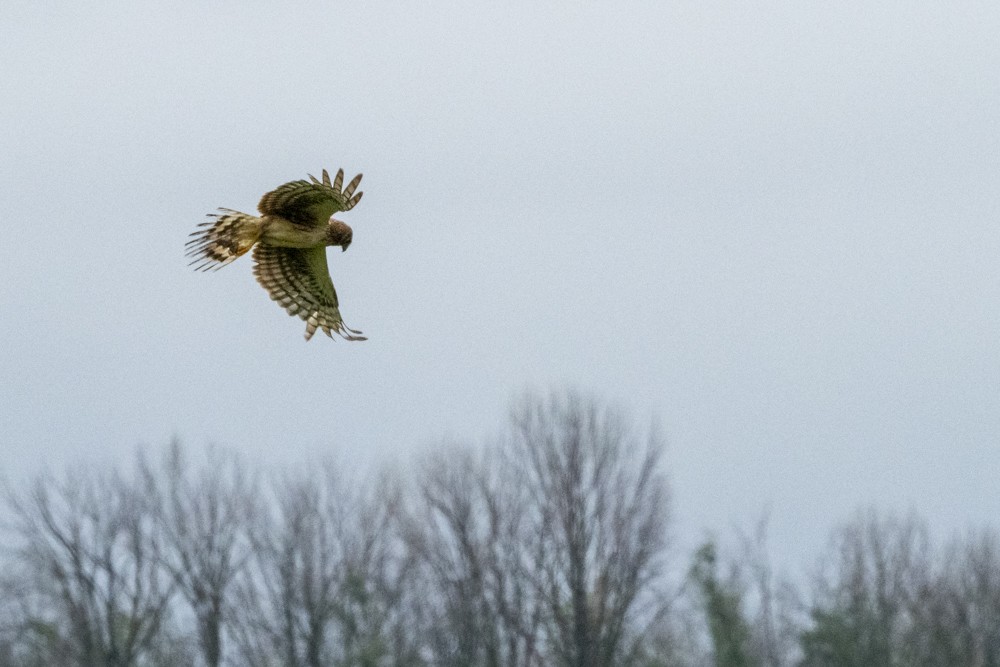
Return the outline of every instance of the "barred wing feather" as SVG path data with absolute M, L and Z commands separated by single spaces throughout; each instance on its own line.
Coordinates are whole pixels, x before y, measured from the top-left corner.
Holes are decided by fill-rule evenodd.
M 362 197 L 362 192 L 354 194 L 362 178 L 361 173 L 356 176 L 342 190 L 344 171 L 340 169 L 332 183 L 328 173 L 324 168 L 321 181 L 310 175 L 310 180 L 298 180 L 287 183 L 264 195 L 257 206 L 261 214 L 280 216 L 298 225 L 306 227 L 317 227 L 327 224 L 328 219 L 335 213 L 352 209 Z
M 325 248 L 290 248 L 259 244 L 253 250 L 254 272 L 257 280 L 268 292 L 272 300 L 276 301 L 291 315 L 301 317 L 306 323 L 305 339 L 309 340 L 318 328 L 332 338 L 333 332 L 348 340 L 367 340 L 361 333 L 346 326 L 339 311 L 337 295 L 329 273 Z

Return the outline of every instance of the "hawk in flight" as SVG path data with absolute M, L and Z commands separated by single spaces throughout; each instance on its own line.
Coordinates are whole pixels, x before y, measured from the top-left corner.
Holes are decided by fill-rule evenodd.
M 305 339 L 309 340 L 318 328 L 331 337 L 333 331 L 348 340 L 367 340 L 360 332 L 347 327 L 340 314 L 337 295 L 329 273 L 325 246 L 340 246 L 344 252 L 352 242 L 352 229 L 343 222 L 331 217 L 336 212 L 349 211 L 359 202 L 363 193 L 354 194 L 362 178 L 360 173 L 343 188 L 344 172 L 340 169 L 332 183 L 328 173 L 324 168 L 321 181 L 309 174 L 310 181 L 300 180 L 287 183 L 264 195 L 258 205 L 260 217 L 224 208 L 217 214 L 209 214 L 210 220 L 200 224 L 186 245 L 187 255 L 197 270 L 217 270 L 253 248 L 254 273 L 258 282 L 290 315 L 296 315 L 306 322 Z

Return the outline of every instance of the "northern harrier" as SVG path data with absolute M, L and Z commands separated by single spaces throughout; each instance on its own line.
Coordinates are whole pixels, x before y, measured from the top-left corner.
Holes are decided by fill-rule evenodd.
M 331 337 L 334 331 L 347 340 L 367 340 L 361 333 L 346 326 L 339 311 L 338 300 L 328 269 L 325 246 L 341 246 L 343 252 L 352 242 L 352 229 L 343 222 L 330 217 L 336 212 L 352 210 L 364 193 L 354 193 L 362 178 L 360 173 L 342 189 L 344 173 L 341 168 L 332 183 L 328 173 L 324 168 L 321 182 L 309 174 L 310 181 L 300 180 L 287 183 L 264 195 L 258 205 L 260 217 L 220 207 L 221 213 L 208 215 L 214 219 L 200 224 L 186 245 L 187 253 L 197 270 L 219 269 L 253 248 L 254 272 L 257 280 L 288 313 L 306 321 L 305 339 L 309 341 L 318 327 Z

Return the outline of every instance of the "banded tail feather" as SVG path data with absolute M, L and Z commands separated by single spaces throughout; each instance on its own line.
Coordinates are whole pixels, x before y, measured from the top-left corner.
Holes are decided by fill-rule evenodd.
M 230 209 L 220 208 L 221 213 L 207 215 L 211 219 L 199 225 L 200 229 L 192 233 L 191 238 L 186 244 L 186 256 L 192 258 L 190 264 L 197 270 L 205 271 L 219 269 L 249 251 L 260 238 L 262 227 L 262 218 Z

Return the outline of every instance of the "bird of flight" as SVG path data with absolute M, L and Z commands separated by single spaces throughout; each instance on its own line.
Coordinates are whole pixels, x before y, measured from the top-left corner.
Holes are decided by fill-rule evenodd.
M 363 193 L 354 194 L 362 178 L 360 173 L 343 188 L 344 171 L 339 169 L 332 183 L 328 173 L 324 168 L 321 181 L 309 174 L 310 181 L 300 180 L 287 183 L 264 195 L 258 205 L 260 217 L 224 208 L 217 214 L 209 214 L 210 220 L 200 224 L 186 245 L 186 256 L 193 258 L 190 264 L 203 271 L 221 268 L 253 248 L 254 274 L 269 295 L 291 315 L 300 317 L 306 322 L 305 339 L 309 340 L 318 328 L 332 338 L 333 331 L 348 341 L 367 340 L 359 331 L 349 328 L 341 317 L 337 296 L 327 265 L 326 246 L 340 246 L 344 252 L 352 242 L 352 229 L 343 222 L 331 217 L 334 213 L 351 210 L 360 200 Z

